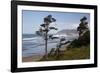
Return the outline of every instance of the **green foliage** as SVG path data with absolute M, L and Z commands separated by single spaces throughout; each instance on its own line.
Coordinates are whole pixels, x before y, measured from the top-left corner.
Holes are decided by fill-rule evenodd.
M 84 31 L 88 30 L 88 22 L 86 22 L 87 18 L 85 16 L 81 19 L 80 20 L 81 22 L 80 23 L 78 27 L 77 26 L 77 31 L 79 31 L 79 37 L 82 33 L 83 34 Z
M 86 22 L 87 18 L 85 16 L 81 19 L 80 20 L 81 22 L 80 23 L 78 27 L 77 26 L 77 31 L 79 31 L 79 38 L 72 41 L 70 45 L 68 46 L 69 48 L 72 47 L 78 47 L 85 46 L 90 44 L 90 32 L 88 28 L 88 24 L 87 26 L 88 22 Z
M 90 31 L 86 31 L 88 32 L 85 32 L 83 36 L 81 36 L 77 39 L 73 40 L 69 46 L 67 47 L 79 47 L 87 45 L 91 44 L 90 43 Z

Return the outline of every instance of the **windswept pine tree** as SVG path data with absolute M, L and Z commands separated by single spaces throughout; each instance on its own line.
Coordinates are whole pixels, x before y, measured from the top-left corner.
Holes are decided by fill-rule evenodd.
M 54 27 L 50 27 L 50 25 L 52 22 L 56 22 L 56 19 L 51 16 L 53 15 L 49 15 L 44 18 L 44 23 L 40 25 L 40 27 L 39 31 L 36 31 L 36 34 L 44 37 L 45 43 L 45 57 L 44 55 L 45 59 L 46 61 L 48 59 L 47 46 L 48 36 L 49 36 L 48 33 L 50 30 L 56 30 L 58 29 Z M 50 38 L 51 37 L 49 37 L 49 38 Z
M 77 26 L 77 30 L 79 33 L 79 38 L 72 41 L 72 43 L 68 46 L 71 47 L 76 47 L 85 46 L 90 44 L 90 31 L 88 27 L 88 22 L 86 20 L 88 19 L 84 16 L 81 20 L 80 18 L 80 23 L 78 27 Z
M 88 27 L 88 22 L 86 20 L 88 19 L 84 16 L 81 20 L 80 18 L 80 23 L 78 27 L 77 26 L 77 31 L 79 31 L 79 36 L 82 36 L 85 32 L 89 30 Z

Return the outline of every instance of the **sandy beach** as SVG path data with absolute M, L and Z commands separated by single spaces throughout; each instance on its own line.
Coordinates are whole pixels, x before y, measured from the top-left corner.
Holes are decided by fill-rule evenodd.
M 24 57 L 22 58 L 22 62 L 35 62 L 40 60 L 43 56 L 44 55 L 32 55 L 34 56 Z

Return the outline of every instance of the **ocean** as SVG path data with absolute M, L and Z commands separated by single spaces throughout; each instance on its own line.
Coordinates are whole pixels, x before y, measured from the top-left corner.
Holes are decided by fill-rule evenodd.
M 22 56 L 24 57 L 28 57 L 34 55 L 44 55 L 45 53 L 45 42 L 43 37 L 33 34 L 23 34 L 22 37 L 23 37 L 22 40 Z M 53 39 L 55 40 L 49 39 L 48 42 L 47 48 L 48 46 L 47 51 L 48 49 L 48 54 L 52 48 L 56 48 L 57 44 L 59 43 L 59 39 Z M 64 35 L 64 36 L 66 39 L 66 41 L 70 41 L 77 38 L 78 37 L 77 34 L 74 34 L 74 36 L 70 35 Z M 61 37 L 61 34 L 60 35 Z M 63 34 L 62 35 L 63 37 Z M 55 34 L 55 36 L 56 36 L 56 35 Z M 58 36 L 58 35 L 57 34 L 57 36 Z

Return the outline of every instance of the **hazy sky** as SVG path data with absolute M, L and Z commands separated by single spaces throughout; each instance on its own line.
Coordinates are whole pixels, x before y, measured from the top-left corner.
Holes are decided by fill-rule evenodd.
M 27 33 L 31 34 L 29 33 L 34 34 L 39 28 L 41 23 L 42 25 L 43 21 L 43 18 L 49 15 L 53 15 L 51 16 L 56 19 L 56 22 L 51 24 L 51 26 L 55 26 L 58 28 L 58 32 L 59 31 L 63 29 L 76 29 L 80 22 L 80 19 L 84 16 L 88 17 L 87 18 L 88 23 L 90 23 L 90 14 L 88 13 L 81 13 L 67 12 L 48 12 L 40 11 L 36 11 L 30 10 L 32 11 L 28 10 L 23 10 L 22 13 L 22 17 L 23 29 L 23 33 Z M 54 32 L 56 31 L 51 31 L 51 33 Z

